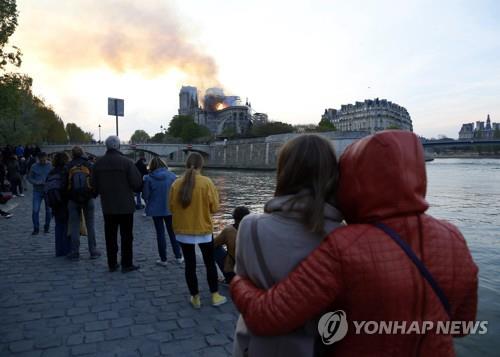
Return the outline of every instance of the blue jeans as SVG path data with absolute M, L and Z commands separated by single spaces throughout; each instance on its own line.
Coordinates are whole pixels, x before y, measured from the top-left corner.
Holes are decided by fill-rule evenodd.
M 167 260 L 166 252 L 166 248 L 165 227 L 166 226 L 172 247 L 176 258 L 182 258 L 182 254 L 178 243 L 175 236 L 172 225 L 172 215 L 167 216 L 157 216 L 153 217 L 153 220 L 157 236 L 158 250 L 160 257 L 163 262 Z
M 51 218 L 52 213 L 50 208 L 47 203 L 44 192 L 37 191 L 33 191 L 33 203 L 32 218 L 34 229 L 35 231 L 39 231 L 39 215 L 42 201 L 46 202 L 45 203 L 45 223 L 44 228 L 49 229 Z
M 87 229 L 88 246 L 90 254 L 93 255 L 97 252 L 96 245 L 94 215 L 94 199 L 90 199 L 84 203 L 78 203 L 71 200 L 68 202 L 69 222 L 69 227 L 71 234 L 71 255 L 79 255 L 80 241 L 80 217 L 82 210 Z
M 67 217 L 61 217 L 55 214 L 54 218 L 55 222 L 55 249 L 56 257 L 62 256 L 66 256 L 70 251 L 70 240 L 68 236 L 68 221 Z

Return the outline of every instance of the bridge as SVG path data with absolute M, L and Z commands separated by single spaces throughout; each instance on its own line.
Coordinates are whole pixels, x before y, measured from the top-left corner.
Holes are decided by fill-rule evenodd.
M 205 158 L 208 158 L 210 152 L 209 145 L 199 144 L 152 144 L 121 144 L 120 151 L 126 155 L 131 155 L 135 156 L 142 152 L 148 157 L 155 156 L 165 157 L 172 161 L 183 161 L 187 152 L 190 151 L 200 152 Z M 103 144 L 81 144 L 80 147 L 89 155 L 100 157 L 104 155 L 106 151 L 106 146 Z M 61 145 L 47 145 L 42 147 L 43 150 L 49 154 L 61 151 L 70 151 L 74 145 L 65 144 Z
M 456 147 L 463 147 L 481 145 L 500 145 L 500 139 L 469 139 L 465 140 L 442 140 L 422 141 L 422 145 L 426 148 L 453 146 Z
M 147 160 L 154 156 L 159 156 L 167 160 L 169 165 L 176 166 L 184 164 L 187 154 L 193 151 L 201 153 L 205 158 L 205 167 L 255 169 L 274 170 L 276 166 L 277 156 L 279 149 L 285 142 L 300 134 L 291 133 L 287 134 L 281 134 L 260 138 L 239 139 L 235 140 L 214 142 L 209 145 L 203 144 L 121 144 L 120 151 L 136 160 L 139 153 L 144 153 Z M 324 132 L 319 134 L 331 141 L 336 151 L 339 156 L 348 145 L 366 134 L 355 132 Z M 80 145 L 87 154 L 98 157 L 105 155 L 106 149 L 105 144 L 85 144 Z M 61 151 L 70 151 L 73 145 L 45 145 L 41 149 L 49 154 Z
M 121 145 L 121 151 L 135 160 L 140 152 L 145 153 L 147 161 L 153 156 L 159 156 L 165 159 L 171 166 L 182 166 L 188 153 L 192 151 L 201 153 L 204 157 L 206 167 L 221 168 L 256 169 L 275 170 L 279 148 L 287 141 L 300 134 L 291 133 L 268 136 L 264 138 L 256 138 L 214 142 L 209 145 L 201 144 L 127 144 Z M 423 141 L 422 144 L 428 157 L 434 157 L 436 152 L 450 150 L 460 150 L 459 147 L 474 149 L 475 146 L 500 145 L 500 139 L 493 139 L 489 140 L 443 140 Z M 327 132 L 319 134 L 330 140 L 335 148 L 337 155 L 341 155 L 345 148 L 353 142 L 368 134 L 364 132 Z M 82 147 L 88 155 L 101 156 L 105 154 L 107 148 L 102 144 L 89 145 L 85 144 Z M 73 145 L 48 145 L 41 148 L 48 153 L 53 153 L 59 151 L 69 151 Z

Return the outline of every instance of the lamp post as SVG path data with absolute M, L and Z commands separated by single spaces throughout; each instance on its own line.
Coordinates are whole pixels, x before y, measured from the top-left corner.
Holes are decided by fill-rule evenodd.
M 101 126 L 99 123 L 98 127 L 99 131 L 99 143 L 101 143 Z

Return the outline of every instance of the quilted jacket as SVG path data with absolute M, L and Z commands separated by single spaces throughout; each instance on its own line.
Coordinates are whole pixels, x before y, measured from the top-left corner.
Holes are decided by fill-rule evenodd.
M 329 346 L 328 355 L 347 356 L 454 356 L 452 336 L 431 331 L 425 334 L 366 334 L 363 330 L 357 335 L 353 321 L 446 321 L 450 319 L 435 292 L 402 250 L 389 236 L 370 223 L 382 222 L 400 234 L 426 266 L 445 293 L 451 305 L 451 320 L 471 321 L 475 319 L 477 303 L 477 267 L 473 261 L 464 238 L 454 225 L 425 214 L 429 204 L 425 201 L 426 177 L 422 145 L 413 133 L 398 131 L 385 131 L 362 139 L 348 147 L 340 159 L 340 178 L 339 205 L 349 225 L 336 230 L 285 279 L 266 292 L 255 288 L 249 280 L 236 277 L 231 284 L 233 300 L 244 317 L 246 324 L 254 333 L 264 335 L 280 335 L 296 329 L 306 321 L 327 311 L 344 310 L 348 321 L 348 333 L 343 339 Z

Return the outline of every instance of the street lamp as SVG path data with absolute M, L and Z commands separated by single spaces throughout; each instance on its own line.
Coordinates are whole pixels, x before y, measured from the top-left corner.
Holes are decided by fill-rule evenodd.
M 99 143 L 101 143 L 101 125 L 100 124 L 98 125 L 99 131 Z

